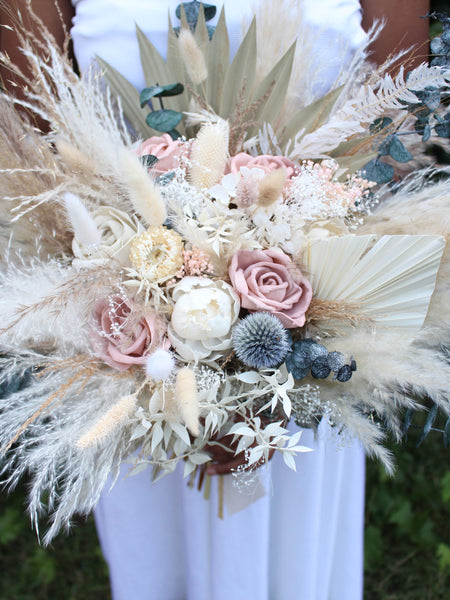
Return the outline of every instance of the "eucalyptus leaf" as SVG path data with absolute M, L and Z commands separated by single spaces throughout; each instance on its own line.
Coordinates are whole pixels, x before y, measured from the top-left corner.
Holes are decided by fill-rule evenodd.
M 203 6 L 204 15 L 205 21 L 209 21 L 215 17 L 217 9 L 216 6 L 204 3 L 199 2 L 196 0 L 191 1 L 193 2 L 186 2 L 179 4 L 176 8 L 175 13 L 177 18 L 181 20 L 182 8 L 184 10 L 188 24 L 196 24 L 200 11 L 201 7 Z
M 436 134 L 440 137 L 445 138 L 449 138 L 450 136 L 450 121 L 446 121 L 446 122 L 439 123 L 434 127 Z
M 147 124 L 154 129 L 161 132 L 168 132 L 174 129 L 178 124 L 181 120 L 183 115 L 179 112 L 167 109 L 162 110 L 154 111 L 148 114 L 146 119 Z
M 405 414 L 401 429 L 403 435 L 407 440 L 407 433 L 411 425 L 415 412 L 412 408 L 408 408 L 405 413 Z
M 423 442 L 427 436 L 431 429 L 433 425 L 437 415 L 438 410 L 438 406 L 435 404 L 430 410 L 421 433 L 416 443 L 416 447 L 419 447 Z
M 156 180 L 157 185 L 162 186 L 167 185 L 173 179 L 175 175 L 175 171 L 173 171 L 162 174 Z M 165 224 L 166 228 L 168 226 L 166 222 Z
M 403 163 L 407 162 L 413 159 L 412 154 L 408 151 L 404 145 L 396 135 L 393 135 L 390 141 L 389 146 L 389 153 L 392 158 L 398 162 Z
M 423 129 L 422 140 L 424 143 L 428 141 L 430 139 L 431 133 L 431 128 L 428 122 Z
M 150 154 L 140 156 L 140 161 L 145 168 L 150 168 L 158 162 L 160 160 L 154 155 Z
M 450 417 L 449 417 L 446 422 L 446 423 L 444 427 L 443 437 L 444 447 L 446 447 L 447 448 L 450 443 Z
M 390 182 L 393 177 L 395 172 L 392 166 L 377 159 L 373 159 L 362 168 L 361 173 L 363 177 L 369 181 L 373 181 L 379 184 Z
M 369 126 L 370 133 L 375 134 L 382 132 L 382 130 L 389 126 L 393 123 L 392 119 L 388 117 L 381 117 L 383 118 L 378 118 Z
M 151 98 L 156 97 L 166 97 L 175 96 L 181 94 L 184 90 L 184 86 L 179 83 L 175 83 L 162 86 L 152 86 L 148 88 L 145 88 L 141 91 L 140 96 L 141 107 L 145 106 Z

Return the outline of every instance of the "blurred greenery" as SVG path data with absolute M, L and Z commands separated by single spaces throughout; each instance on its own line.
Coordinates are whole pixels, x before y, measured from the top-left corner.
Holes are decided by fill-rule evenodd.
M 444 448 L 441 434 L 433 431 L 426 438 L 420 447 L 416 447 L 422 427 L 410 429 L 407 441 L 400 445 L 390 445 L 395 454 L 397 469 L 393 478 L 387 476 L 382 466 L 373 461 L 367 462 L 365 538 L 365 600 L 439 600 L 448 598 L 450 586 L 450 476 L 449 449 Z M 441 416 L 436 423 L 436 427 L 441 428 L 445 420 Z M 421 416 L 423 426 L 426 416 Z
M 397 469 L 394 478 L 387 476 L 382 466 L 374 461 L 367 461 L 365 556 L 365 600 L 447 600 L 450 587 L 450 477 L 449 450 L 443 447 L 441 434 L 431 432 L 420 447 L 415 447 L 422 428 L 411 428 L 406 443 L 391 446 L 395 454 Z M 108 600 L 110 596 L 107 569 L 101 555 L 92 516 L 86 521 L 76 521 L 69 535 L 59 534 L 51 548 L 45 549 L 39 545 L 27 519 L 24 506 L 26 490 L 24 485 L 11 495 L 0 494 L 0 600 Z M 442 426 L 438 419 L 436 426 Z
M 110 600 L 108 572 L 99 547 L 92 515 L 84 524 L 82 520 L 75 522 L 69 535 L 60 534 L 49 549 L 40 546 L 25 513 L 26 488 L 24 484 L 8 497 L 5 493 L 0 494 L 0 600 L 47 600 L 51 597 L 55 600 Z

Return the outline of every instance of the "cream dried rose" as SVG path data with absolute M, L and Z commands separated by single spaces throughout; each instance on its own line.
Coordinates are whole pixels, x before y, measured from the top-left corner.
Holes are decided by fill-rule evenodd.
M 198 361 L 207 358 L 213 360 L 231 347 L 231 328 L 238 318 L 240 306 L 238 297 L 230 285 L 221 280 L 215 281 L 206 278 L 196 277 L 186 277 L 174 288 L 173 297 L 175 304 L 168 330 L 169 339 L 180 356 L 186 360 Z
M 83 244 L 75 237 L 72 243 L 72 249 L 75 259 L 73 262 L 74 266 L 79 267 L 102 265 L 111 259 L 115 259 L 121 264 L 125 266 L 130 266 L 129 255 L 130 244 L 134 237 L 144 229 L 137 221 L 121 210 L 109 207 L 100 207 L 91 213 L 92 218 L 98 228 L 101 238 L 100 244 L 93 246 L 87 246 Z

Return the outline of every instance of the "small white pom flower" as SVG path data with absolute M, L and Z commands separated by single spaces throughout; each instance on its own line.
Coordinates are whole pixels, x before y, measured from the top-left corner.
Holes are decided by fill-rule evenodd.
M 154 380 L 159 381 L 167 379 L 173 370 L 175 365 L 175 361 L 173 355 L 169 352 L 161 348 L 160 348 L 148 356 L 146 363 L 146 372 L 148 376 Z

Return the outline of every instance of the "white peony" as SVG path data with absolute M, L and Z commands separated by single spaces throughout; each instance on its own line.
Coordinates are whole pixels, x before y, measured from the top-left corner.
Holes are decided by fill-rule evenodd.
M 230 285 L 221 280 L 215 281 L 206 278 L 196 277 L 186 277 L 174 288 L 173 297 L 175 304 L 168 330 L 169 339 L 171 343 L 182 358 L 189 361 L 197 361 L 205 359 L 214 360 L 231 347 L 231 328 L 238 318 L 240 307 L 239 298 Z
M 100 207 L 91 213 L 92 218 L 100 234 L 101 240 L 99 244 L 87 246 L 74 236 L 72 244 L 72 250 L 75 257 L 73 263 L 75 267 L 85 267 L 103 265 L 110 259 L 114 259 L 124 266 L 130 266 L 129 255 L 130 243 L 134 237 L 144 229 L 138 222 L 123 211 L 109 207 Z

